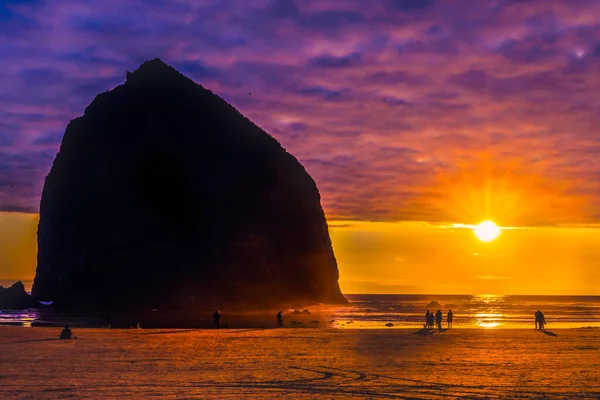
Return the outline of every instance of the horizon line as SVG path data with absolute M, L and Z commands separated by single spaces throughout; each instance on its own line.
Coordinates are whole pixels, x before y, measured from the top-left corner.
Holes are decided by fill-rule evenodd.
M 345 296 L 369 295 L 378 296 L 460 296 L 489 297 L 498 297 L 521 296 L 528 296 L 563 297 L 600 297 L 600 294 L 496 294 L 488 293 L 484 294 L 462 293 L 447 294 L 437 293 L 341 293 Z
M 432 228 L 455 229 L 472 229 L 478 224 L 471 224 L 442 221 L 437 221 L 415 220 L 410 219 L 404 220 L 384 220 L 362 219 L 350 219 L 342 218 L 338 219 L 334 218 L 330 219 L 326 218 L 328 228 L 346 228 L 350 227 L 354 224 L 368 223 L 373 224 L 404 224 L 408 223 L 417 224 L 428 224 L 424 227 Z M 547 228 L 582 229 L 600 229 L 600 222 L 589 222 L 585 223 L 544 224 L 540 225 L 519 225 L 509 226 L 497 225 L 502 230 L 523 230 Z M 0 214 L 17 214 L 31 216 L 35 215 L 39 216 L 40 212 L 27 211 L 21 210 L 0 210 Z

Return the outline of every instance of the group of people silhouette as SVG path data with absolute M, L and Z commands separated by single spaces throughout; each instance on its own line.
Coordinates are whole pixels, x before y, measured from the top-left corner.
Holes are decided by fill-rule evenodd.
M 425 324 L 423 325 L 425 329 L 432 329 L 436 328 L 440 330 L 442 329 L 442 311 L 438 310 L 434 313 L 427 310 L 425 317 Z M 546 323 L 544 314 L 539 309 L 535 313 L 535 328 L 538 330 L 544 330 Z M 219 330 L 221 319 L 221 311 L 216 309 L 213 315 L 213 327 Z M 69 339 L 76 338 L 72 333 L 68 325 L 65 326 L 60 335 L 60 339 Z M 277 314 L 276 319 L 278 328 L 283 328 L 283 312 L 281 309 Z M 450 309 L 447 314 L 447 323 L 448 329 L 452 328 L 453 318 L 453 313 Z M 104 328 L 111 329 L 111 316 L 109 312 L 104 319 Z M 140 328 L 139 322 L 137 320 L 134 327 L 132 324 L 132 328 Z
M 425 316 L 425 320 L 424 329 L 434 329 L 434 325 L 438 329 L 442 329 L 442 311 L 437 309 L 436 313 L 432 313 L 428 309 Z M 448 329 L 452 327 L 453 317 L 452 309 L 447 312 L 447 321 Z

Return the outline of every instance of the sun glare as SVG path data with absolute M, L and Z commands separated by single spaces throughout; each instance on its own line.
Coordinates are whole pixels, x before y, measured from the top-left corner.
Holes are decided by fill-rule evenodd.
M 473 229 L 475 236 L 480 240 L 485 243 L 490 242 L 496 239 L 500 235 L 501 231 L 500 228 L 493 222 L 488 220 L 482 222 Z
M 497 327 L 501 325 L 499 322 L 494 322 L 480 321 L 479 323 L 478 321 L 478 326 L 480 326 L 482 328 L 493 328 Z

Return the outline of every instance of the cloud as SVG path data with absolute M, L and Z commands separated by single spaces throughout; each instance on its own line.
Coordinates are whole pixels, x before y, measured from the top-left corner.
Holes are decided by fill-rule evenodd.
M 479 276 L 474 276 L 470 279 L 477 280 L 508 280 L 511 278 L 499 276 L 483 275 L 477 275 Z
M 352 224 L 334 223 L 330 223 L 328 224 L 329 228 L 349 228 L 355 226 Z
M 422 10 L 426 9 L 430 7 L 434 4 L 434 0 L 389 0 L 389 4 L 393 9 L 405 12 L 410 12 Z
M 326 55 L 318 57 L 310 61 L 310 65 L 317 67 L 326 68 L 342 68 L 346 67 L 360 65 L 361 57 L 360 53 L 354 52 L 354 53 L 340 57 L 336 57 L 331 55 Z
M 311 97 L 315 97 L 319 98 L 323 100 L 332 101 L 342 100 L 343 96 L 340 91 L 333 90 L 319 86 L 314 87 L 310 87 L 299 89 L 298 93 L 304 96 Z
M 0 208 L 2 211 L 25 212 L 30 212 L 37 209 L 39 205 L 39 195 L 45 174 L 45 169 L 48 164 L 52 162 L 55 153 L 49 150 L 35 151 L 26 151 L 16 154 L 9 153 L 10 149 L 0 148 Z
M 222 96 L 275 137 L 304 164 L 319 186 L 325 211 L 330 219 L 382 221 L 416 220 L 470 224 L 488 217 L 509 226 L 600 223 L 600 166 L 596 161 L 600 151 L 600 106 L 596 98 L 600 88 L 600 3 L 590 1 L 500 2 L 387 0 L 364 7 L 362 0 L 313 2 L 273 0 L 222 1 L 165 0 L 143 4 L 136 0 L 109 0 L 95 4 L 68 0 L 56 3 L 12 0 L 0 4 L 0 59 L 0 172 L 0 210 L 37 211 L 44 178 L 69 120 L 80 115 L 96 95 L 125 81 L 125 73 L 149 58 L 161 57 L 204 86 Z

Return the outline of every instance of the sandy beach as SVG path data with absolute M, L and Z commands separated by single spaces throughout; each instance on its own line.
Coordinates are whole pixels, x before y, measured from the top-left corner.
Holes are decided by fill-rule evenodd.
M 62 341 L 57 339 L 60 328 L 0 327 L 0 399 L 104 398 L 333 398 L 450 398 L 457 397 L 480 398 L 596 398 L 600 396 L 600 329 L 561 329 L 546 333 L 521 329 L 460 329 L 430 332 L 405 329 L 384 330 L 294 329 L 153 330 L 89 329 L 73 329 L 78 340 Z

